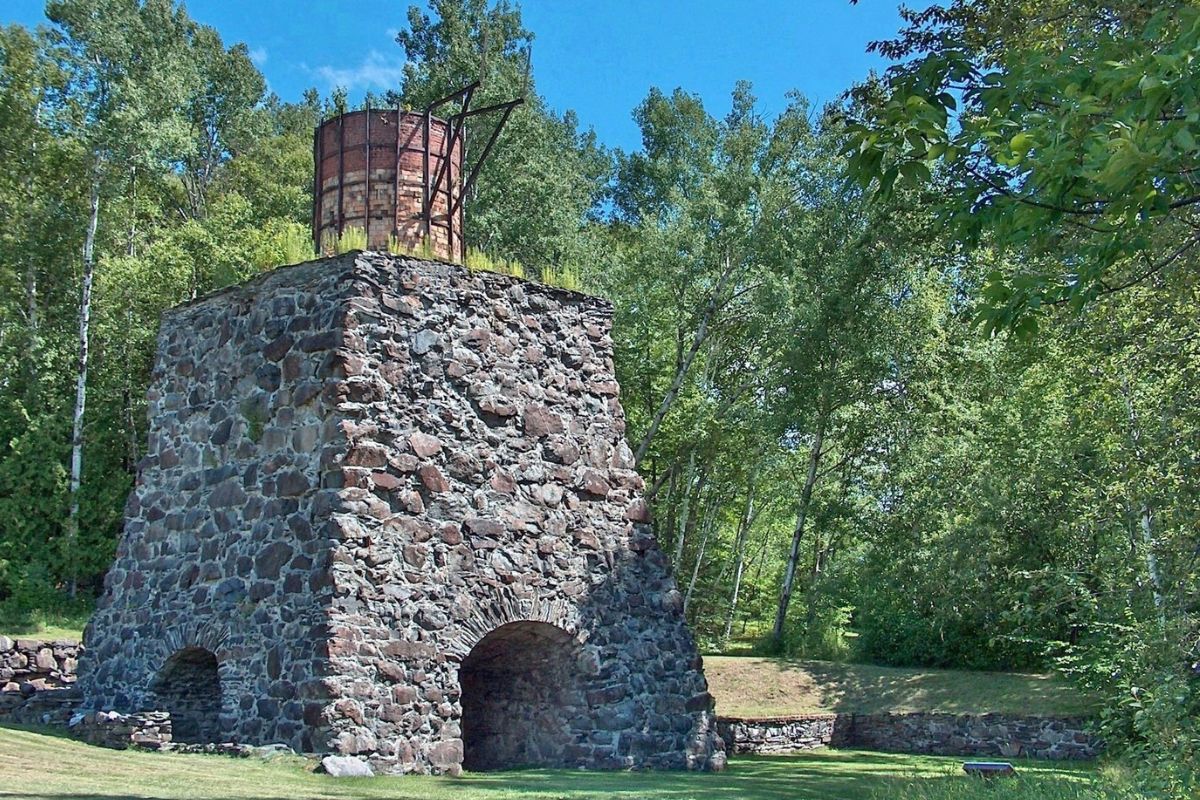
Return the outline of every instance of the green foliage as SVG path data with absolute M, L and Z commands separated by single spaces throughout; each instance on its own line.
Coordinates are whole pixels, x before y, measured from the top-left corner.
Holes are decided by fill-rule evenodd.
M 781 642 L 776 642 L 768 635 L 764 635 L 758 645 L 759 652 L 775 655 L 836 662 L 848 661 L 856 658 L 855 637 L 851 635 L 850 624 L 853 607 L 830 605 L 840 599 L 837 595 L 822 595 L 818 605 L 802 622 L 793 622 L 786 627 L 784 637 Z
M 1048 305 L 1068 303 L 1077 310 L 1101 295 L 1147 280 L 1164 271 L 1195 269 L 1200 196 L 1193 181 L 1200 137 L 1200 9 L 1193 1 L 1078 3 L 1062 0 L 1034 3 L 954 0 L 946 5 L 904 13 L 909 26 L 896 40 L 872 45 L 885 56 L 900 60 L 881 83 L 860 87 L 846 151 L 851 154 L 849 175 L 886 197 L 897 183 L 923 184 L 937 173 L 935 201 L 949 230 L 966 243 L 993 242 L 1017 255 L 1011 263 L 989 275 L 979 298 L 984 328 L 1032 333 L 1037 321 L 1031 315 Z
M 252 260 L 255 267 L 261 270 L 271 269 L 278 266 L 296 264 L 316 258 L 311 231 L 308 226 L 298 223 L 277 219 L 269 221 L 263 230 L 261 238 L 256 244 Z
M 478 108 L 524 96 L 526 101 L 511 114 L 465 206 L 467 245 L 485 250 L 494 258 L 514 261 L 535 272 L 547 266 L 591 264 L 600 245 L 588 223 L 599 205 L 611 163 L 591 132 L 580 132 L 574 112 L 556 115 L 536 91 L 536 75 L 527 72 L 527 51 L 534 37 L 523 25 L 519 7 L 504 3 L 494 5 L 482 0 L 430 0 L 427 11 L 410 5 L 405 26 L 396 37 L 407 58 L 400 96 L 388 100 L 418 110 L 483 76 L 483 83 L 471 103 Z M 466 161 L 473 164 L 499 120 L 499 114 L 473 118 L 463 153 Z
M 1165 624 L 1160 619 L 1140 623 L 1128 613 L 1123 620 L 1099 625 L 1097 637 L 1059 659 L 1061 668 L 1092 690 L 1112 700 L 1101 713 L 1101 730 L 1107 740 L 1140 767 L 1139 783 L 1156 796 L 1191 798 L 1200 790 L 1200 689 L 1195 681 L 1200 662 L 1189 664 L 1178 655 L 1195 648 L 1196 629 L 1177 619 Z
M 0 635 L 12 638 L 32 638 L 36 639 L 81 641 L 83 631 L 94 610 L 94 603 L 89 597 L 67 602 L 53 587 L 46 587 L 44 593 L 36 596 L 17 595 L 0 602 Z
M 247 423 L 246 436 L 251 442 L 258 443 L 261 439 L 267 418 L 261 398 L 256 396 L 243 401 L 240 407 L 240 412 Z
M 263 82 L 241 45 L 226 49 L 212 30 L 195 24 L 173 3 L 118 0 L 74 0 L 48 5 L 53 28 L 34 35 L 18 27 L 0 29 L 0 158 L 22 168 L 0 172 L 0 599 L 9 618 L 22 609 L 54 609 L 68 580 L 78 574 L 84 595 L 95 592 L 111 559 L 126 497 L 146 442 L 145 396 L 161 311 L 281 263 L 311 258 L 307 234 L 315 95 L 296 105 L 261 99 Z M 68 479 L 79 301 L 79 257 L 88 218 L 88 191 L 94 182 L 100 194 L 86 413 L 83 419 L 83 465 L 78 532 L 67 537 Z

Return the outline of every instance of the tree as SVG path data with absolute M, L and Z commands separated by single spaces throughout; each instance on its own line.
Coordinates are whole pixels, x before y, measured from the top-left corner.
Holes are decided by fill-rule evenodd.
M 86 184 L 89 188 L 89 214 L 84 237 L 79 312 L 75 407 L 73 415 L 70 485 L 71 506 L 66 545 L 69 560 L 79 524 L 79 496 L 82 478 L 90 324 L 101 202 L 120 173 L 139 164 L 156 165 L 183 133 L 181 112 L 187 65 L 181 54 L 186 52 L 190 25 L 184 13 L 168 0 L 53 0 L 46 7 L 47 18 L 58 28 L 53 34 L 55 55 L 69 83 L 58 109 L 58 124 L 69 130 L 87 154 Z M 69 584 L 72 598 L 75 593 L 76 579 L 73 569 Z
M 532 270 L 572 267 L 589 274 L 597 256 L 590 222 L 608 175 L 609 162 L 591 132 L 580 133 L 574 113 L 555 114 L 537 92 L 529 63 L 532 34 L 523 27 L 519 10 L 504 1 L 489 9 L 487 0 L 430 0 L 430 15 L 414 5 L 408 9 L 407 27 L 396 36 L 407 57 L 399 103 L 418 110 L 478 79 L 483 81 L 471 104 L 477 109 L 523 96 L 526 102 L 511 115 L 465 205 L 467 244 L 486 250 L 495 256 L 517 260 Z M 499 117 L 471 118 L 463 154 L 468 163 L 475 164 Z
M 967 243 L 985 242 L 1012 254 L 1004 269 L 990 273 L 981 291 L 980 315 L 986 330 L 1034 331 L 1040 308 L 1064 304 L 1079 309 L 1101 296 L 1152 280 L 1163 272 L 1194 270 L 1200 234 L 1200 196 L 1194 176 L 1200 168 L 1200 8 L 1188 0 L 1013 3 L 990 0 L 958 0 L 921 11 L 904 11 L 908 27 L 894 40 L 872 44 L 872 49 L 898 62 L 881 81 L 859 87 L 850 141 L 850 174 L 885 196 L 897 182 L 922 183 L 933 178 L 943 196 L 938 206 L 950 231 Z
M 47 116 L 48 95 L 61 89 L 61 76 L 46 55 L 42 39 L 17 26 L 0 28 L 0 161 L 13 168 L 0 171 L 0 600 L 11 594 L 24 604 L 41 603 L 52 593 L 52 566 L 58 557 L 59 533 L 67 505 L 66 441 L 70 431 L 64 401 L 71 372 L 70 331 L 58 310 L 73 305 L 70 288 L 75 278 L 66 266 L 74 258 L 75 238 L 86 199 L 70 176 L 76 171 L 77 153 L 55 137 Z
M 786 337 L 779 347 L 775 417 L 780 437 L 793 451 L 804 454 L 796 481 L 795 521 L 786 558 L 771 636 L 774 647 L 783 648 L 788 613 L 802 559 L 807 559 L 805 635 L 816 635 L 818 592 L 823 575 L 848 530 L 830 512 L 854 500 L 856 482 L 886 444 L 890 432 L 885 423 L 903 385 L 911 350 L 918 348 L 929 322 L 921 303 L 931 259 L 920 242 L 921 216 L 894 205 L 868 205 L 857 191 L 837 179 L 842 165 L 832 155 L 841 131 L 832 117 L 826 116 L 824 157 L 811 163 L 805 196 L 811 205 L 801 218 L 781 231 L 779 242 L 793 265 L 779 310 L 785 317 Z M 822 483 L 832 482 L 819 505 L 827 517 L 815 531 L 809 529 Z
M 206 212 L 210 191 L 219 169 L 238 153 L 265 138 L 267 117 L 259 108 L 265 89 L 265 81 L 250 59 L 247 45 L 237 44 L 227 50 L 216 30 L 203 26 L 195 26 L 191 36 L 190 59 L 193 63 L 197 80 L 186 88 L 184 115 L 190 130 L 191 145 L 183 155 L 181 175 L 186 201 L 184 210 L 191 218 L 201 218 Z

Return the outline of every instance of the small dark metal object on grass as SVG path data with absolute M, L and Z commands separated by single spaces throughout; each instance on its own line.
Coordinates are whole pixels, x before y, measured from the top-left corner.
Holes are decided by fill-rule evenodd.
M 986 762 L 977 761 L 973 762 L 964 762 L 963 769 L 967 774 L 985 777 L 1008 776 L 1015 776 L 1016 772 L 1012 764 L 1007 762 Z

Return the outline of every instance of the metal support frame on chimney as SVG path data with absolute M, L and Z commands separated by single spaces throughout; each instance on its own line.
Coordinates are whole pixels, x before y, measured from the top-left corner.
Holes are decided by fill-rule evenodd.
M 435 219 L 433 211 L 437 195 L 446 179 L 448 196 L 446 222 L 452 228 L 454 216 L 461 210 L 465 197 L 472 189 L 483 164 L 491 152 L 500 133 L 515 108 L 524 103 L 524 97 L 477 109 L 471 109 L 470 104 L 474 94 L 481 84 L 478 80 L 431 103 L 424 111 L 424 146 L 422 220 L 427 237 Z M 455 148 L 465 137 L 465 121 L 472 117 L 498 111 L 503 112 L 500 121 L 492 131 L 475 165 L 468 171 L 464 168 L 467 176 L 456 199 L 453 194 L 452 169 L 451 162 Z M 456 100 L 461 102 L 459 113 L 447 117 L 448 131 L 444 153 L 435 175 L 431 175 L 430 164 L 430 124 L 435 109 Z

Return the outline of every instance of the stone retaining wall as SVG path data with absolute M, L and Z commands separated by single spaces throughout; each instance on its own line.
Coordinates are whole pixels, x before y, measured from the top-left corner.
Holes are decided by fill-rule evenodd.
M 82 647 L 77 643 L 69 641 L 46 641 L 30 639 L 15 639 L 0 635 L 0 723 L 66 725 L 80 702 L 80 697 L 74 688 L 77 660 Z
M 877 751 L 938 755 L 1021 757 L 1057 760 L 1085 760 L 1097 757 L 1102 750 L 1102 742 L 1088 730 L 1088 720 L 1080 717 L 1053 718 L 994 714 L 975 715 L 939 713 L 880 713 L 876 714 L 831 714 L 765 718 L 718 718 L 718 730 L 731 753 L 773 753 L 827 746 L 858 748 Z
M 26 683 L 25 692 L 65 687 L 74 683 L 77 660 L 81 648 L 78 643 L 69 641 L 45 641 L 29 639 L 15 639 L 0 635 L 0 692 L 22 692 L 22 685 Z
M 718 717 L 718 731 L 730 753 L 775 753 L 811 749 L 831 745 L 838 715 L 809 715 L 809 716 L 762 718 L 740 718 Z

